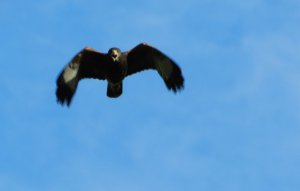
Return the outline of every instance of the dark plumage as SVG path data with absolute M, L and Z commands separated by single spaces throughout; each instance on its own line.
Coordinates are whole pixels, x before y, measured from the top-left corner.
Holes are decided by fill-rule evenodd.
M 79 81 L 85 78 L 93 78 L 101 80 L 108 80 L 107 92 L 107 96 L 114 98 L 119 97 L 122 93 L 122 82 L 124 78 L 132 74 L 148 69 L 156 69 L 164 81 L 168 89 L 176 93 L 176 92 L 184 88 L 184 79 L 182 75 L 181 70 L 177 64 L 163 53 L 157 49 L 144 43 L 141 43 L 129 51 L 125 52 L 121 52 L 121 50 L 117 48 L 110 48 L 107 54 L 101 53 L 91 48 L 85 48 L 78 53 L 63 70 L 60 74 L 57 80 L 57 88 L 56 92 L 57 100 L 62 106 L 65 102 L 69 106 L 71 102 Z

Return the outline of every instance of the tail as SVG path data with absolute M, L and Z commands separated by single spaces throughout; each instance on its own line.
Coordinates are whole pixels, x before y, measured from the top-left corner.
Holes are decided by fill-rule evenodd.
M 112 98 L 116 98 L 120 96 L 122 93 L 122 80 L 121 82 L 115 83 L 108 82 L 107 91 L 107 96 Z

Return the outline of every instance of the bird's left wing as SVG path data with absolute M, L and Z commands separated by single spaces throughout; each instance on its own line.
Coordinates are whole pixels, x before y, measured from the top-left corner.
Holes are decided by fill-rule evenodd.
M 69 63 L 65 66 L 57 79 L 57 87 L 56 94 L 57 100 L 62 106 L 65 102 L 69 106 L 71 102 L 72 98 L 76 91 L 79 80 L 86 78 L 94 78 L 104 80 L 108 69 L 108 62 L 106 55 L 98 52 L 91 48 L 85 48 L 78 53 L 77 53 Z
M 157 49 L 145 43 L 141 43 L 128 52 L 127 53 L 127 64 L 128 62 L 127 76 L 147 69 L 152 69 L 157 70 L 160 75 L 163 79 L 168 89 L 176 93 L 176 92 L 184 87 L 184 79 L 180 68 L 173 60 Z

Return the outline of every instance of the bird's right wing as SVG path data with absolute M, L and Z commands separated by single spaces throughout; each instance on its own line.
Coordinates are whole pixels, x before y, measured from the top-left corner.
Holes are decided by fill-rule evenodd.
M 78 53 L 77 53 L 69 63 L 65 66 L 57 79 L 57 87 L 56 94 L 57 100 L 62 106 L 65 102 L 69 106 L 71 102 L 72 98 L 76 91 L 79 80 L 86 78 L 94 78 L 104 80 L 108 69 L 108 65 L 109 61 L 105 54 L 98 52 L 91 48 L 85 48 Z

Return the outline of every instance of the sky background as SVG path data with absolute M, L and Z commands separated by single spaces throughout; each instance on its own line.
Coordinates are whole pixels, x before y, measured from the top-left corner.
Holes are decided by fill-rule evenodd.
M 11 191 L 80 191 L 84 190 L 117 191 L 151 191 L 155 190 L 190 191 L 254 191 L 295 191 L 300 189 L 300 8 L 300 0 L 191 0 L 107 1 L 85 0 L 0 0 L 0 56 L 1 60 L 0 81 L 0 190 Z M 158 48 L 174 59 L 181 66 L 185 79 L 185 90 L 176 95 L 168 91 L 157 73 L 152 70 L 128 77 L 123 84 L 123 95 L 117 99 L 109 99 L 106 95 L 106 82 L 93 80 L 81 81 L 71 107 L 62 107 L 56 103 L 55 93 L 57 76 L 68 61 L 86 45 L 105 53 L 111 47 L 116 46 L 127 51 L 141 42 L 146 42 Z

